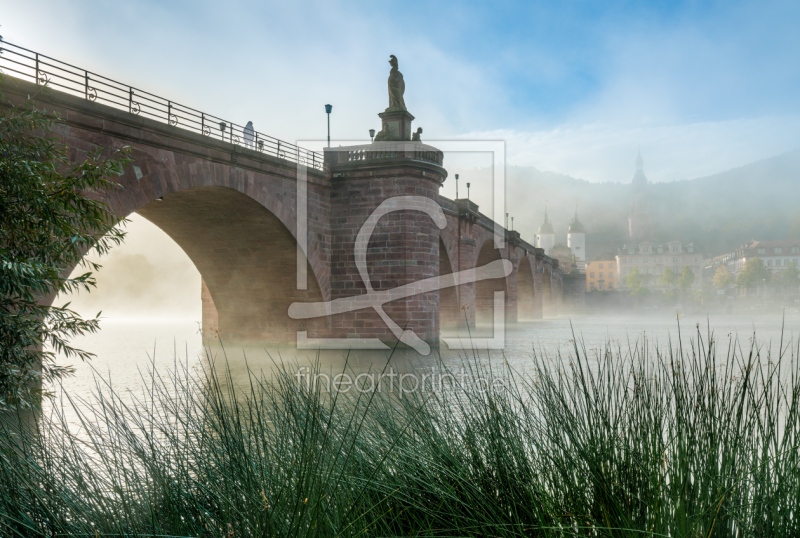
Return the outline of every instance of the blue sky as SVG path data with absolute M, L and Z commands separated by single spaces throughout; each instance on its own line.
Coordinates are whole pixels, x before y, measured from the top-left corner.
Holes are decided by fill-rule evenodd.
M 0 0 L 0 32 L 7 40 L 236 121 L 253 121 L 259 130 L 291 141 L 325 136 L 324 103 L 333 103 L 333 137 L 345 139 L 366 138 L 368 128 L 379 128 L 377 113 L 385 108 L 389 53 L 397 55 L 406 81 L 406 102 L 429 141 L 453 138 L 507 140 L 509 163 L 565 173 L 593 181 L 630 181 L 637 147 L 641 147 L 650 180 L 666 181 L 707 175 L 800 147 L 800 31 L 800 2 L 654 2 L 310 2 L 106 1 Z

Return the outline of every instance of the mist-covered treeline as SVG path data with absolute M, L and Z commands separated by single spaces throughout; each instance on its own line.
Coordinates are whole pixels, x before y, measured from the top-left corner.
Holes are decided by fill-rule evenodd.
M 686 242 L 695 242 L 706 254 L 719 255 L 751 239 L 764 240 L 800 238 L 800 149 L 795 151 L 703 178 L 649 184 L 649 197 L 655 242 L 665 242 L 676 238 Z M 526 239 L 532 239 L 542 221 L 545 204 L 555 228 L 557 242 L 566 242 L 566 231 L 577 206 L 580 218 L 587 230 L 587 250 L 590 255 L 600 255 L 616 243 L 626 241 L 630 194 L 630 177 L 614 183 L 594 183 L 551 172 L 543 172 L 531 167 L 508 167 L 508 212 L 517 216 L 517 228 Z

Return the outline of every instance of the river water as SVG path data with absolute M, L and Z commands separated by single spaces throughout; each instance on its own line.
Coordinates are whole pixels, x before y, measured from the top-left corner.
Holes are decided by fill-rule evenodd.
M 160 375 L 167 376 L 177 368 L 192 369 L 208 363 L 208 357 L 213 356 L 219 366 L 226 357 L 235 382 L 246 382 L 248 368 L 253 372 L 270 371 L 280 363 L 292 371 L 317 359 L 315 351 L 283 349 L 264 350 L 260 348 L 236 349 L 204 348 L 197 321 L 188 320 L 105 319 L 100 332 L 74 339 L 74 345 L 97 355 L 89 362 L 62 358 L 62 364 L 72 365 L 76 372 L 62 382 L 63 390 L 76 398 L 90 398 L 99 380 L 110 381 L 117 392 L 126 395 L 141 395 L 154 367 Z M 679 321 L 667 314 L 623 317 L 590 316 L 544 320 L 506 328 L 505 350 L 477 353 L 483 363 L 504 360 L 517 371 L 529 372 L 533 353 L 555 359 L 560 354 L 567 360 L 574 352 L 575 338 L 591 360 L 608 344 L 624 352 L 646 338 L 649 346 L 663 348 L 678 341 L 679 324 L 684 345 L 697 336 L 698 324 L 704 340 L 710 327 L 714 332 L 717 343 L 726 346 L 729 339 L 738 337 L 742 349 L 749 348 L 754 332 L 760 347 L 777 350 L 783 332 L 784 347 L 796 347 L 800 330 L 800 316 L 794 314 L 783 317 L 779 314 L 753 316 L 724 314 L 698 314 L 684 315 Z M 350 353 L 347 365 L 355 374 L 384 367 L 386 354 L 361 352 Z M 333 351 L 320 354 L 320 370 L 335 373 L 342 371 L 345 363 L 345 352 Z M 433 358 L 408 359 L 394 356 L 393 360 L 400 369 L 425 367 L 436 362 Z M 456 365 L 465 354 L 444 349 L 441 357 L 448 367 Z

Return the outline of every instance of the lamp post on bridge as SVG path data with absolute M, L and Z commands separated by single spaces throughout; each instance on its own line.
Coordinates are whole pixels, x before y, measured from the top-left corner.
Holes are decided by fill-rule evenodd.
M 327 116 L 327 124 L 328 128 L 327 137 L 327 147 L 330 147 L 330 116 L 332 109 L 332 105 L 326 103 L 325 108 Z
M 375 130 L 376 129 L 370 129 L 369 132 L 371 138 L 371 142 L 374 142 Z
M 467 194 L 468 194 L 467 198 L 469 201 L 469 194 L 470 184 L 471 183 L 467 182 Z
M 458 200 L 458 184 L 459 174 L 455 174 L 456 186 L 456 194 L 455 199 Z

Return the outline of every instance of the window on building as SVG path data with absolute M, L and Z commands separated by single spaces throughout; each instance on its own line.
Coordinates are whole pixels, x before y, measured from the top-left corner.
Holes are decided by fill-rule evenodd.
M 590 278 L 594 278 L 594 273 L 592 273 L 594 272 L 590 273 Z
M 782 248 L 780 247 L 775 247 L 774 249 L 774 253 L 777 254 L 781 254 L 782 252 Z
M 764 248 L 758 248 L 757 251 L 758 254 L 765 254 L 766 249 Z
M 767 263 L 767 265 L 771 267 L 772 265 L 773 267 L 773 260 L 771 259 L 769 259 Z
M 672 252 L 677 252 L 677 246 L 672 246 L 671 249 Z
M 795 247 L 791 247 L 791 253 L 796 253 L 800 252 L 800 247 L 794 246 Z
M 603 269 L 603 265 L 601 262 L 599 265 L 600 270 L 601 269 Z

